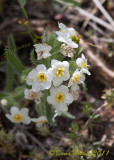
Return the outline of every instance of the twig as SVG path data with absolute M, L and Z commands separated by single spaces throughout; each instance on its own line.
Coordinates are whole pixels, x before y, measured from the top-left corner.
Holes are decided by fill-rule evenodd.
M 81 46 L 85 47 L 87 50 L 86 54 L 88 58 L 92 65 L 92 67 L 93 65 L 97 74 L 97 76 L 101 82 L 109 88 L 112 87 L 114 87 L 114 71 L 113 71 L 107 67 L 105 63 L 96 55 L 95 55 L 91 49 L 90 48 L 88 44 L 82 39 L 80 41 Z
M 90 13 L 79 7 L 75 7 L 76 10 L 81 14 L 87 17 L 88 17 L 97 23 L 108 29 L 113 32 L 114 32 L 114 27 L 110 24 L 99 18 L 95 16 Z
M 24 133 L 33 141 L 42 148 L 43 151 L 48 154 L 48 152 L 43 146 L 36 138 L 26 131 L 24 129 Z
M 89 25 L 99 32 L 101 34 L 106 37 L 106 36 L 105 32 L 102 31 L 104 30 L 102 30 L 94 23 L 89 22 Z
M 99 113 L 106 105 L 106 103 L 102 104 L 98 109 L 97 108 L 93 114 L 94 114 L 94 115 Z M 83 130 L 84 130 L 88 124 L 90 120 L 91 119 L 88 119 L 83 127 L 82 131 Z
M 101 4 L 99 0 L 93 0 L 93 1 L 95 4 L 106 18 L 111 24 L 112 25 L 114 26 L 114 22 L 112 18 L 109 14 L 104 8 Z
M 86 18 L 86 20 L 83 24 L 82 29 L 86 29 L 85 28 L 89 22 L 90 20 L 90 18 Z M 98 8 L 94 8 L 91 12 L 92 15 L 95 15 L 96 11 L 97 13 Z M 102 4 L 107 0 L 101 0 L 101 4 Z
M 92 38 L 97 39 L 99 40 L 97 41 L 101 41 L 109 43 L 114 43 L 114 39 L 108 38 L 100 38 L 93 35 Z

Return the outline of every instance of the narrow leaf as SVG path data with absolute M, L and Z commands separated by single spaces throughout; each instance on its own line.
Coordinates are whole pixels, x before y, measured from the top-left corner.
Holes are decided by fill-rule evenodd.
M 7 61 L 7 69 L 6 80 L 6 84 L 5 89 L 7 92 L 11 91 L 13 87 L 14 75 L 14 70 L 13 66 L 8 62 L 10 61 Z M 8 44 L 10 52 L 11 50 L 15 51 L 13 50 L 17 51 L 15 50 L 16 46 L 12 33 L 8 36 Z M 12 52 L 15 53 L 17 52 Z
M 68 112 L 66 112 L 62 114 L 64 118 L 65 117 L 71 119 L 75 119 L 75 116 Z
M 21 74 L 24 69 L 24 67 L 16 55 L 14 55 L 11 51 L 10 53 L 8 49 L 5 49 L 5 51 L 7 55 L 8 62 Z

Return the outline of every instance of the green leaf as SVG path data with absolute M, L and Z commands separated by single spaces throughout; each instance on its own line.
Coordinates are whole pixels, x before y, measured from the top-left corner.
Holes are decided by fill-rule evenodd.
M 43 103 L 44 107 L 45 113 L 48 121 L 50 125 L 53 125 L 54 127 L 55 123 L 53 122 L 54 110 L 52 106 L 48 104 L 47 99 L 48 94 L 49 96 L 49 92 L 47 91 L 45 91 L 44 95 L 45 93 L 44 101 L 44 105 Z
M 33 69 L 31 68 L 26 68 L 26 69 L 22 71 L 21 78 L 21 82 L 23 82 L 21 83 L 26 82 L 26 78 L 31 70 Z
M 81 50 L 80 48 L 76 54 L 76 58 L 77 57 L 81 54 L 84 49 L 84 47 L 81 48 Z
M 69 69 L 71 77 L 72 75 L 77 68 L 79 68 L 77 64 L 76 65 L 76 61 L 69 61 L 69 66 L 70 64 Z
M 26 0 L 18 0 L 19 3 L 21 8 L 23 8 L 25 6 L 26 2 Z
M 21 74 L 24 69 L 24 67 L 16 55 L 14 55 L 11 51 L 10 53 L 8 49 L 5 49 L 5 53 L 6 51 L 8 61 L 14 68 L 15 69 Z
M 66 112 L 62 114 L 64 118 L 65 117 L 71 119 L 75 119 L 75 116 L 68 112 Z
M 42 38 L 42 42 L 45 43 L 46 43 L 47 36 L 47 32 L 48 28 L 46 28 L 43 33 Z
M 14 69 L 10 63 L 8 61 L 7 68 L 6 80 L 5 91 L 7 91 L 8 92 L 12 90 L 13 86 L 14 76 Z
M 13 98 L 16 100 L 22 99 L 20 100 L 24 99 L 24 91 L 26 87 L 24 84 L 23 86 L 19 87 L 16 88 L 12 93 Z
M 69 127 L 69 132 L 70 130 L 73 134 L 74 133 L 78 131 L 78 124 L 76 122 L 72 122 L 71 127 L 70 129 Z M 76 135 L 73 136 L 76 138 Z
M 28 19 L 28 16 L 26 11 L 24 7 L 26 3 L 26 0 L 18 0 L 20 6 L 26 18 Z
M 9 34 L 8 38 L 8 42 L 9 50 L 13 50 L 13 52 L 14 53 L 16 53 L 16 50 L 14 52 L 14 49 L 16 49 L 16 47 L 15 41 L 14 40 L 12 32 L 11 34 Z
M 46 101 L 45 106 L 46 116 L 48 121 L 50 125 L 55 125 L 55 123 L 53 121 L 53 117 L 54 113 L 53 115 L 53 109 L 51 105 L 49 105 Z
M 40 60 L 36 60 L 35 56 L 34 55 L 34 49 L 33 49 L 30 54 L 30 58 L 33 64 L 37 66 L 37 65 L 42 64 L 43 64 L 48 68 L 49 68 L 51 64 L 50 59 L 50 57 L 47 57 L 45 60 L 44 58 Z
M 8 62 L 10 61 L 7 61 L 7 70 L 6 79 L 6 83 L 5 90 L 9 92 L 10 91 L 12 90 L 14 78 L 14 70 L 13 66 Z M 12 33 L 8 36 L 8 43 L 9 49 L 10 51 L 15 49 L 16 47 L 16 46 Z M 16 53 L 15 51 L 14 53 Z
M 93 119 L 96 119 L 101 115 L 97 114 L 93 116 Z
M 7 95 L 8 97 L 8 93 L 6 92 L 0 92 L 0 99 L 2 99 L 6 97 Z
M 46 30 L 43 35 L 42 38 L 42 42 L 47 44 L 51 46 L 52 48 L 53 49 L 49 52 L 53 55 L 51 56 L 50 57 L 50 63 L 52 59 L 56 59 L 61 61 L 64 57 L 60 52 L 61 45 L 62 43 L 57 40 L 56 34 L 57 33 L 53 32 L 48 35 L 46 34 L 47 30 Z

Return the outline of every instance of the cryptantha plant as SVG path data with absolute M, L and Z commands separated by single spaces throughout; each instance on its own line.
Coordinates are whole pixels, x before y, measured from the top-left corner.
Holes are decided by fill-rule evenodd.
M 20 78 L 20 84 L 23 83 L 25 84 L 21 87 L 18 87 L 13 93 L 9 95 L 8 92 L 4 92 L 5 96 L 2 95 L 2 97 L 9 101 L 12 100 L 12 105 L 10 101 L 10 114 L 6 114 L 6 116 L 11 122 L 28 124 L 32 122 L 36 123 L 36 126 L 39 127 L 47 122 L 52 125 L 55 123 L 55 117 L 63 115 L 71 118 L 75 118 L 68 112 L 68 106 L 74 101 L 78 99 L 79 93 L 80 85 L 84 83 L 86 75 L 90 75 L 89 68 L 85 55 L 81 53 L 82 49 L 79 47 L 80 35 L 77 34 L 74 28 L 68 28 L 62 23 L 58 23 L 59 31 L 54 31 L 49 34 L 45 31 L 42 37 L 42 42 L 34 44 L 34 48 L 31 52 L 30 58 L 34 65 L 34 67 L 30 67 L 26 68 L 19 60 L 16 54 L 12 53 L 13 54 L 7 56 L 8 62 L 11 66 L 11 69 L 14 73 L 14 70 L 18 71 L 18 74 Z M 29 114 L 29 110 L 26 106 L 26 102 L 31 100 L 35 102 L 35 108 L 39 115 L 39 117 L 30 118 Z M 10 84 L 12 84 L 14 76 L 8 74 L 8 78 L 12 77 Z M 6 91 L 10 91 L 12 90 L 7 83 Z M 80 53 L 82 57 L 79 57 Z M 12 36 L 10 39 L 13 40 Z M 23 107 L 18 107 L 21 105 Z

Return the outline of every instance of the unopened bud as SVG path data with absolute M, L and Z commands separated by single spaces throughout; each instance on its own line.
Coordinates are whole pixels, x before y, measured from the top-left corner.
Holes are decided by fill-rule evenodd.
M 6 99 L 2 99 L 1 101 L 1 105 L 6 106 L 7 106 L 8 102 Z

